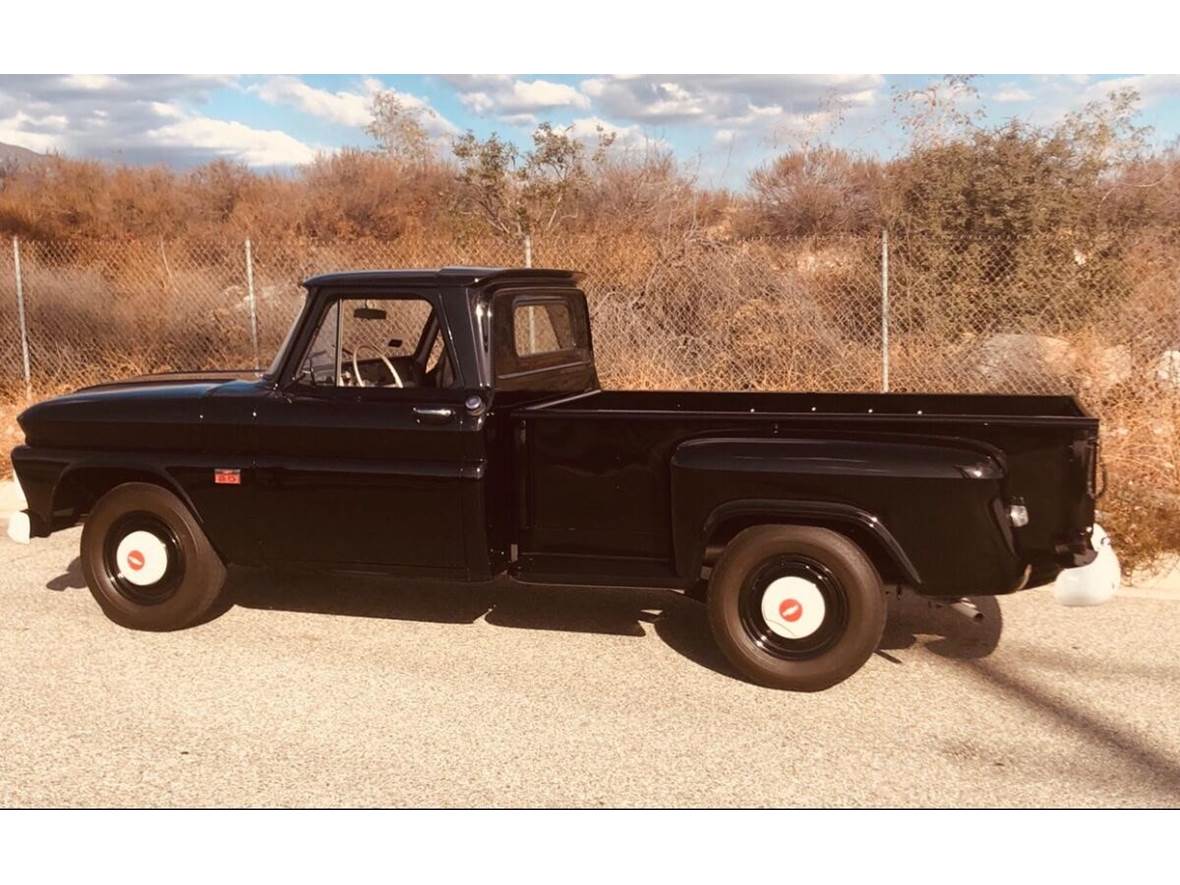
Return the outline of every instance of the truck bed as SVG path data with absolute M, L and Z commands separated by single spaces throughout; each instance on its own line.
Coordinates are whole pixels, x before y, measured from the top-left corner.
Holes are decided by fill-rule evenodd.
M 682 443 L 704 439 L 794 441 L 822 452 L 826 445 L 947 445 L 976 451 L 1002 465 L 1004 491 L 1027 501 L 1036 519 L 1021 533 L 1028 560 L 1048 564 L 1061 544 L 1091 523 L 1093 500 L 1082 492 L 1092 481 L 1097 422 L 1070 396 L 737 392 L 593 391 L 520 408 L 513 416 L 517 427 L 518 522 L 521 540 L 519 565 L 522 575 L 573 582 L 577 576 L 616 582 L 685 584 L 700 577 L 679 570 L 672 528 L 678 517 L 671 466 Z M 911 537 L 922 538 L 945 551 L 946 566 L 956 561 L 954 533 L 973 530 L 960 522 L 930 525 L 929 513 L 938 510 L 938 493 L 916 481 L 904 493 L 877 499 L 877 512 Z M 862 499 L 872 482 L 828 476 L 821 489 L 851 503 Z M 767 497 L 795 498 L 816 493 L 814 487 L 798 488 L 789 478 L 768 478 Z M 863 470 L 879 456 L 863 448 L 850 461 L 832 458 L 826 471 Z M 918 526 L 910 495 L 931 495 Z M 992 520 L 993 505 L 982 501 L 976 509 L 983 520 Z M 1062 489 L 1078 489 L 1080 498 L 1062 495 Z
M 557 411 L 568 414 L 585 412 L 599 414 L 625 413 L 633 417 L 638 413 L 649 414 L 735 415 L 746 414 L 801 417 L 813 415 L 854 417 L 864 415 L 933 418 L 953 418 L 970 421 L 997 418 L 1077 418 L 1086 423 L 1094 421 L 1071 395 L 1007 395 L 985 394 L 729 392 L 628 391 L 598 390 L 533 406 L 528 412 Z

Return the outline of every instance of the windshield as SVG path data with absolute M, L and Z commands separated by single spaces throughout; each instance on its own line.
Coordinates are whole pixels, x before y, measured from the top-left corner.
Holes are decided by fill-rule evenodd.
M 262 376 L 267 379 L 271 379 L 277 375 L 284 355 L 288 349 L 294 336 L 302 321 L 303 315 L 307 305 L 307 293 L 305 292 L 299 309 L 294 319 L 290 325 L 271 363 Z

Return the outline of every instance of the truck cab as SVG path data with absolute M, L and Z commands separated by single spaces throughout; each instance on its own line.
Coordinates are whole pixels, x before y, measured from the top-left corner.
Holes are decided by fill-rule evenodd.
M 258 560 L 417 574 L 471 580 L 487 579 L 508 567 L 512 542 L 511 431 L 502 419 L 519 404 L 597 388 L 586 303 L 572 273 L 444 269 L 431 274 L 400 272 L 332 274 L 307 280 L 309 296 L 293 337 L 264 380 L 270 389 L 252 405 L 254 442 L 248 463 L 240 464 L 252 486 L 257 523 L 268 528 L 256 541 Z M 307 532 L 309 515 L 314 515 L 315 529 Z

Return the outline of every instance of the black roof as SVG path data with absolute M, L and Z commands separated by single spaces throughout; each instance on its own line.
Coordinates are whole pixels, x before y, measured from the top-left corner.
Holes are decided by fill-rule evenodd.
M 485 283 L 499 278 L 550 279 L 568 283 L 580 278 L 581 274 L 573 271 L 557 269 L 456 266 L 427 269 L 362 270 L 327 273 L 311 277 L 304 281 L 303 286 L 308 287 L 347 285 L 364 287 L 403 284 L 466 286 Z

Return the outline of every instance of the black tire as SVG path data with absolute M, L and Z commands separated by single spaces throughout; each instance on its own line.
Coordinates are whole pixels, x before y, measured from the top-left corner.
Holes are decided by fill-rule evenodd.
M 96 503 L 84 524 L 81 540 L 81 565 L 89 589 L 107 616 L 114 622 L 133 629 L 161 631 L 179 629 L 192 625 L 210 610 L 218 600 L 227 575 L 225 567 L 186 505 L 173 493 L 155 484 L 134 482 L 116 486 Z M 164 550 L 165 571 L 159 580 L 147 586 L 136 586 L 125 564 L 117 562 L 120 541 L 134 533 L 148 532 L 159 540 L 159 550 Z M 144 568 L 144 555 L 134 550 L 126 556 L 135 558 L 131 568 Z
M 859 546 L 841 534 L 819 527 L 768 525 L 745 529 L 727 545 L 711 574 L 707 602 L 712 634 L 726 657 L 741 674 L 752 681 L 768 687 L 798 691 L 818 691 L 833 686 L 855 673 L 876 650 L 885 626 L 886 604 L 880 577 L 872 563 Z M 764 613 L 768 602 L 774 611 L 773 592 L 790 593 L 790 587 L 800 587 L 824 604 L 813 606 L 822 618 L 803 639 L 784 636 L 782 632 L 791 628 L 779 619 L 773 628 Z M 804 612 L 795 599 L 783 599 L 786 620 L 798 619 Z M 807 584 L 784 582 L 771 586 L 779 577 L 802 578 Z

